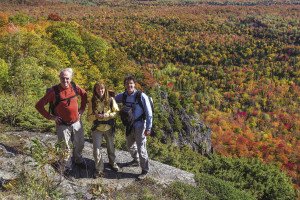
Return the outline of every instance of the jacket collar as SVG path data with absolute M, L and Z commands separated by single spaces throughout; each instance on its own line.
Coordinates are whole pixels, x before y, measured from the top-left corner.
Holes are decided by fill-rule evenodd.
M 129 95 L 126 89 L 126 95 L 130 96 L 134 95 L 133 96 L 136 94 L 137 90 L 135 89 L 134 88 L 134 92 L 130 94 Z

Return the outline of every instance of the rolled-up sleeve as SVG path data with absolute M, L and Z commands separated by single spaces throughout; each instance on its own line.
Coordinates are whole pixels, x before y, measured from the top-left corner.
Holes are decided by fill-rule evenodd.
M 117 103 L 116 102 L 114 98 L 111 98 L 112 104 L 112 109 L 110 113 L 109 114 L 110 119 L 111 118 L 115 118 L 117 114 L 118 111 L 119 113 L 119 108 Z

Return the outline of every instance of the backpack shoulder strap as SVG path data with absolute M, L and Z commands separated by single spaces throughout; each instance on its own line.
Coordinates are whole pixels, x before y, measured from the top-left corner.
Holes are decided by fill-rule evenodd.
M 112 112 L 113 110 L 113 97 L 110 97 L 110 103 L 109 101 L 110 104 L 110 108 Z
M 126 92 L 127 91 L 123 92 L 122 97 L 122 102 L 124 106 L 126 103 L 127 96 Z
M 75 81 L 74 83 L 72 80 L 71 85 L 74 91 L 76 96 L 78 96 L 78 92 L 77 87 L 75 83 Z
M 53 90 L 55 94 L 55 98 L 53 102 L 49 102 L 49 113 L 54 115 L 55 113 L 55 108 L 59 103 L 61 100 L 60 96 L 59 85 L 54 85 L 52 88 L 47 90 L 47 92 L 51 91 L 51 89 Z
M 54 91 L 55 95 L 54 106 L 58 106 L 57 105 L 60 101 L 61 100 L 60 95 L 59 85 L 56 85 L 52 87 Z
M 138 102 L 138 103 L 143 110 L 144 112 L 144 105 L 143 107 L 141 96 L 142 98 L 142 92 L 139 90 L 138 89 L 135 99 L 135 101 Z

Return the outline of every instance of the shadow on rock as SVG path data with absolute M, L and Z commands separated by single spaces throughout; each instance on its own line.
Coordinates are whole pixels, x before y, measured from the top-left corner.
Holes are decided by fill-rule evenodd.
M 72 166 L 72 170 L 69 172 L 68 176 L 72 177 L 76 179 L 85 178 L 93 178 L 93 174 L 95 170 L 94 163 L 94 161 L 88 158 L 84 158 L 84 160 L 82 164 L 80 165 L 78 165 L 73 162 Z M 51 164 L 51 165 L 55 170 L 57 173 L 62 174 L 63 174 L 63 170 L 58 161 Z
M 132 161 L 127 162 L 123 163 L 118 163 L 118 165 L 120 168 L 127 167 L 137 167 L 140 165 L 138 163 L 132 160 Z
M 120 168 L 121 169 L 117 172 L 111 169 L 108 163 L 105 163 L 104 166 L 105 168 L 104 173 L 105 171 L 105 176 L 103 176 L 107 179 L 130 179 L 134 178 L 133 179 L 137 178 L 138 174 L 127 172 L 123 172 L 122 169 L 122 164 L 126 164 L 124 163 L 118 163 L 118 165 Z
M 14 155 L 18 154 L 22 154 L 24 152 L 22 152 L 16 148 L 14 147 L 8 146 L 2 143 L 0 143 L 0 149 L 2 149 L 5 153 L 9 154 L 9 153 Z
M 77 179 L 84 178 L 93 178 L 93 176 L 95 169 L 94 165 L 95 165 L 93 160 L 88 158 L 84 158 L 83 163 L 79 165 L 73 163 L 71 173 L 70 175 Z

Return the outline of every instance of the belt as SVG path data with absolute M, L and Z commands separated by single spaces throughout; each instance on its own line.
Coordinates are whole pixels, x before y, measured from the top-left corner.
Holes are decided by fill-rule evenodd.
M 78 119 L 77 121 L 73 122 L 65 122 L 63 121 L 59 124 L 61 125 L 70 126 L 75 123 L 79 121 Z

